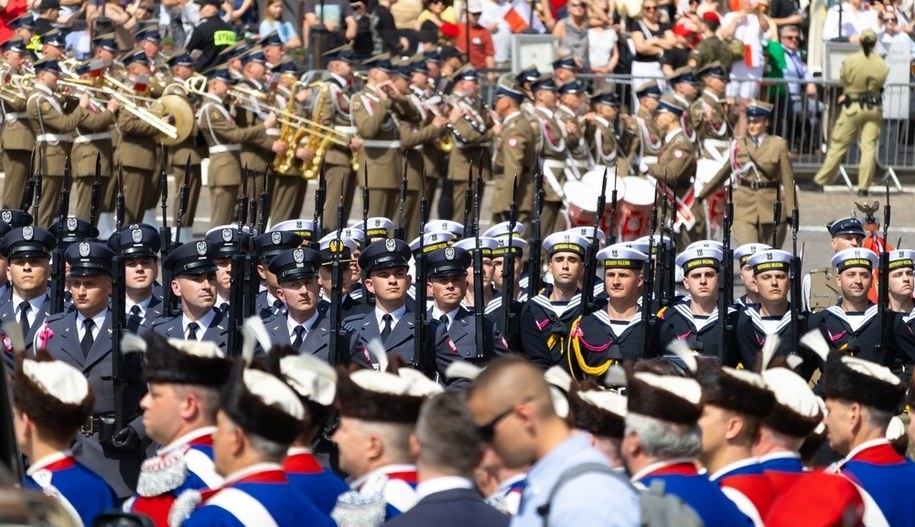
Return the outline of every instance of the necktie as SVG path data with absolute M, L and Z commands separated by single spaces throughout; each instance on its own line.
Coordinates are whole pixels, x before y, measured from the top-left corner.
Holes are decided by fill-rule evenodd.
M 283 310 L 284 304 L 278 299 L 276 299 L 273 303 L 273 314 L 278 316 L 282 314 L 283 314 Z
M 95 325 L 93 320 L 88 318 L 84 320 L 84 334 L 80 342 L 82 351 L 85 358 L 87 357 L 94 341 L 92 331 Z
M 439 319 L 446 328 L 447 330 L 449 327 L 449 318 L 447 314 L 442 314 L 439 318 Z
M 392 324 L 393 318 L 390 314 L 386 314 L 382 316 L 383 324 L 381 333 L 381 337 L 382 341 L 386 341 L 390 334 L 392 330 Z
M 187 340 L 197 340 L 197 331 L 199 327 L 198 323 L 194 322 L 190 322 L 187 327 Z
M 224 316 L 228 314 L 229 306 L 228 302 L 224 302 L 220 304 L 219 309 L 222 313 Z
M 28 313 L 31 308 L 30 304 L 26 301 L 22 301 L 20 305 L 20 323 L 23 337 L 27 337 L 30 327 L 28 317 Z
M 292 347 L 296 350 L 299 350 L 303 342 L 306 332 L 305 328 L 301 325 L 297 325 L 294 329 L 295 338 L 292 343 Z
M 138 332 L 142 319 L 141 309 L 137 304 L 131 307 L 127 321 L 127 326 L 130 331 L 134 333 Z

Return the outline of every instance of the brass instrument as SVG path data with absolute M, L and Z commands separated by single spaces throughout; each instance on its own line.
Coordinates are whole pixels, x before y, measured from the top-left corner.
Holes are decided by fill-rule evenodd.
M 160 133 L 156 138 L 159 143 L 168 146 L 174 146 L 187 139 L 193 131 L 195 118 L 193 108 L 186 98 L 176 94 L 168 94 L 161 97 L 149 105 L 148 112 L 163 122 L 165 117 L 170 117 L 177 134 L 173 137 L 160 129 Z
M 330 146 L 331 136 L 327 135 L 322 138 L 318 134 L 314 134 L 309 137 L 307 149 L 308 148 L 314 152 L 313 158 L 309 161 L 302 164 L 301 171 L 303 179 L 313 179 L 317 176 L 327 150 Z M 325 117 L 320 113 L 322 108 L 330 93 L 329 85 L 325 82 L 318 83 L 318 91 L 313 105 L 314 113 L 312 117 L 316 122 Z
M 8 65 L 3 65 L 0 69 L 0 99 L 13 104 L 20 103 L 26 99 L 34 84 L 34 74 L 22 74 L 18 75 L 9 73 L 10 69 Z
M 283 155 L 277 155 L 274 160 L 273 165 L 274 171 L 278 174 L 287 174 L 291 171 L 296 160 L 296 148 L 299 142 L 305 134 L 306 130 L 292 126 L 290 123 L 285 123 L 281 126 L 280 133 L 280 139 L 286 143 L 287 149 Z M 285 108 L 285 112 L 293 113 L 295 107 L 297 87 L 295 84 L 291 91 Z

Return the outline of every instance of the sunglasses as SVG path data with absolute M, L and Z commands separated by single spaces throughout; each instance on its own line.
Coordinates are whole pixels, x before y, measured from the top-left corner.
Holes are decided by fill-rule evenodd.
M 644 6 L 643 5 L 642 10 L 648 12 L 653 12 L 657 10 L 657 6 Z
M 483 425 L 476 427 L 476 431 L 483 442 L 490 442 L 494 439 L 495 433 L 495 428 L 499 422 L 507 417 L 516 410 L 514 405 L 498 415 L 489 422 Z
M 799 40 L 799 36 L 793 35 L 789 36 L 783 36 L 784 39 L 789 40 L 795 41 Z
M 895 24 L 898 20 L 895 18 L 890 18 L 888 19 L 884 19 L 884 22 L 889 23 Z
M 569 6 L 575 8 L 579 8 L 584 7 L 584 4 L 582 3 L 570 3 Z

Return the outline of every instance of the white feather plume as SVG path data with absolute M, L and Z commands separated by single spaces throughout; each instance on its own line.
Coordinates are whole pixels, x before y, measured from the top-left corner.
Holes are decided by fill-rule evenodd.
M 145 353 L 147 348 L 146 340 L 137 335 L 129 332 L 122 333 L 121 344 L 121 353 L 127 353 L 136 352 Z
M 374 338 L 366 344 L 366 351 L 374 357 L 378 365 L 378 371 L 385 372 L 388 370 L 389 364 L 388 356 L 383 344 L 379 339 Z
M 471 380 L 475 379 L 482 371 L 482 368 L 465 361 L 455 361 L 448 366 L 445 372 L 445 377 L 449 379 L 458 378 L 465 378 Z
M 791 369 L 794 370 L 798 367 L 803 363 L 803 359 L 799 356 L 795 354 L 789 354 L 786 358 L 786 362 Z
M 681 359 L 685 364 L 688 370 L 694 373 L 697 371 L 698 365 L 693 352 L 685 342 L 680 340 L 672 340 L 666 349 Z
M 825 363 L 830 350 L 829 346 L 822 334 L 819 330 L 814 329 L 802 336 L 799 343 L 809 348 L 821 358 Z
M 243 360 L 246 365 L 250 365 L 253 359 L 257 345 L 260 344 L 261 348 L 266 352 L 270 350 L 272 346 L 272 342 L 269 334 L 261 318 L 257 316 L 251 316 L 243 322 L 242 331 L 243 340 L 241 354 Z

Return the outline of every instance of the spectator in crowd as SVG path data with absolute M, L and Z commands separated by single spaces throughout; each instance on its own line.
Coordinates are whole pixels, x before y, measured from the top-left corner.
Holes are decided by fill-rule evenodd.
M 509 0 L 482 0 L 483 12 L 480 19 L 480 24 L 491 32 L 494 47 L 495 63 L 498 68 L 510 68 L 512 34 L 528 30 L 530 19 L 530 5 L 526 2 L 513 2 Z M 533 18 L 534 28 L 538 33 L 542 33 L 545 29 L 539 18 Z
M 655 0 L 645 0 L 642 5 L 640 15 L 633 20 L 629 29 L 635 52 L 632 64 L 632 86 L 639 86 L 651 80 L 658 80 L 661 84 L 663 75 L 661 67 L 661 60 L 666 50 L 671 49 L 675 43 L 674 35 L 669 24 L 659 22 L 659 3 Z
M 776 24 L 774 23 L 769 15 L 769 0 L 757 0 L 756 6 L 761 18 L 765 18 L 768 28 L 766 32 L 768 36 L 768 41 L 776 42 L 779 38 Z M 765 49 L 765 42 L 763 46 Z
M 885 10 L 880 17 L 879 43 L 888 50 L 895 42 L 901 42 L 908 46 L 911 55 L 915 56 L 915 44 L 910 36 L 905 31 L 905 26 L 900 21 L 899 14 L 893 10 Z
M 26 13 L 27 9 L 26 0 L 0 0 L 0 42 L 5 42 L 14 37 L 14 31 L 10 24 L 11 21 Z
M 691 58 L 694 63 L 693 50 L 695 45 L 700 41 L 701 37 L 697 27 L 693 26 L 691 19 L 684 17 L 675 23 L 672 31 L 674 35 L 674 46 L 665 52 L 661 61 L 662 67 L 662 71 L 665 77 L 671 76 L 674 71 L 685 66 L 691 65 Z
M 348 0 L 305 0 L 303 5 L 304 17 L 302 29 L 302 41 L 305 46 L 309 46 L 310 30 L 313 26 L 322 25 L 332 35 L 327 49 L 332 49 L 356 38 L 357 32 L 357 26 L 356 13 Z M 359 8 L 365 10 L 365 5 L 360 2 Z M 365 15 L 366 24 L 369 18 Z
M 425 0 L 424 4 L 425 8 L 416 20 L 415 29 L 418 33 L 419 40 L 424 44 L 431 44 L 428 48 L 434 48 L 438 41 L 443 24 L 457 24 L 457 16 L 452 4 L 451 0 Z
M 394 18 L 391 12 L 391 7 L 395 4 L 397 0 L 378 0 L 371 17 L 373 40 L 373 54 L 377 54 L 387 52 L 393 56 L 398 55 L 410 54 L 409 46 L 410 48 L 409 40 L 399 32 L 396 26 Z
M 58 19 L 60 12 L 60 5 L 59 0 L 42 0 L 38 6 L 38 17 L 35 18 L 36 33 L 42 35 L 52 30 Z
M 552 31 L 558 19 L 562 18 L 566 12 L 567 6 L 567 0 L 539 0 L 539 7 L 538 12 L 542 18 L 543 23 L 547 31 Z
M 721 4 L 720 0 L 701 0 L 701 1 L 697 8 L 696 12 L 698 16 L 702 17 L 707 13 L 713 12 L 714 13 L 718 13 L 720 10 Z
M 618 36 L 616 30 L 612 25 L 611 0 L 594 0 L 589 17 L 591 26 L 588 32 L 588 57 L 591 73 L 600 74 L 609 74 L 614 72 L 619 61 Z
M 827 11 L 826 21 L 823 27 L 822 36 L 823 41 L 830 41 L 838 39 L 858 44 L 860 34 L 867 29 L 878 30 L 878 15 L 877 11 L 864 4 L 863 0 L 850 0 L 833 6 Z
M 787 83 L 788 98 L 787 109 L 788 133 L 783 137 L 792 137 L 800 142 L 792 145 L 792 149 L 803 148 L 808 144 L 819 145 L 818 136 L 813 137 L 812 142 L 805 139 L 810 134 L 817 134 L 819 119 L 824 108 L 823 103 L 817 100 L 817 90 L 816 85 L 812 83 L 813 76 L 801 55 L 799 47 L 800 39 L 800 31 L 798 27 L 791 25 L 780 27 L 780 42 L 784 57 L 783 76 Z
M 770 4 L 769 13 L 770 21 L 780 28 L 790 25 L 802 28 L 806 21 L 805 13 L 800 7 L 797 0 L 772 0 Z
M 470 64 L 478 70 L 495 68 L 495 51 L 492 36 L 488 30 L 480 24 L 480 20 L 482 12 L 482 0 L 469 0 L 467 8 L 469 19 L 466 23 L 460 25 L 458 35 L 455 40 L 455 46 L 461 51 L 468 54 Z M 490 82 L 495 82 L 496 74 L 493 70 L 486 74 Z M 468 52 L 468 42 L 471 47 Z
M 685 19 L 692 23 L 692 27 L 697 28 L 697 33 L 701 31 L 698 30 L 701 24 L 701 15 L 698 14 L 699 0 L 680 0 L 678 9 L 679 13 L 678 17 L 678 21 Z
M 257 21 L 257 16 L 256 9 L 254 5 L 254 0 L 234 0 L 226 5 L 226 15 L 225 19 L 236 27 L 241 29 L 248 25 L 254 25 Z
M 289 50 L 298 48 L 302 46 L 302 42 L 299 38 L 296 30 L 292 23 L 281 21 L 282 7 L 282 0 L 268 0 L 263 19 L 259 26 L 258 34 L 262 37 L 271 33 L 275 32 L 282 41 L 285 49 Z
M 193 31 L 200 19 L 199 11 L 201 7 L 196 2 L 187 0 L 161 0 L 158 16 L 160 27 L 160 31 L 165 35 L 170 35 L 177 48 L 183 47 L 186 43 L 189 36 Z
M 190 36 L 186 48 L 187 52 L 200 51 L 195 67 L 196 71 L 204 71 L 217 63 L 219 52 L 236 43 L 236 34 L 234 28 L 220 18 L 220 0 L 203 0 L 200 10 L 200 23 Z
M 738 114 L 738 124 L 735 131 L 735 138 L 744 137 L 746 129 L 746 118 L 745 111 L 748 101 L 758 98 L 760 91 L 760 83 L 765 65 L 763 50 L 768 39 L 768 20 L 763 12 L 753 2 L 756 0 L 739 0 L 739 9 L 726 14 L 722 22 L 721 36 L 724 41 L 737 40 L 744 44 L 744 58 L 733 62 L 731 66 L 731 80 L 727 88 L 727 95 L 732 108 L 736 107 Z
M 583 0 L 570 0 L 566 7 L 568 15 L 557 22 L 552 30 L 552 34 L 557 37 L 560 53 L 570 54 L 580 59 L 580 67 L 584 70 L 590 70 L 588 45 L 589 41 L 588 36 L 589 25 L 588 14 L 588 7 Z
M 125 50 L 133 49 L 135 45 L 134 35 L 137 27 L 141 22 L 150 18 L 152 14 L 152 2 L 145 0 L 136 0 L 123 6 L 116 0 L 109 0 L 99 6 L 93 14 L 96 24 L 107 25 L 102 22 L 107 22 L 109 29 L 102 27 L 95 28 L 97 34 L 113 31 L 120 49 Z M 44 2 L 49 1 L 53 2 L 57 0 L 41 0 Z M 87 10 L 87 21 L 90 15 Z

